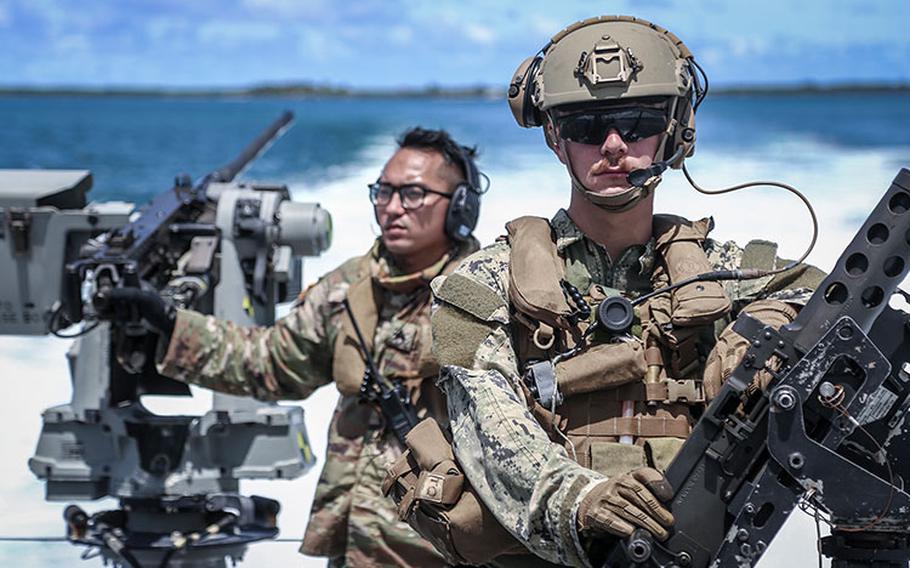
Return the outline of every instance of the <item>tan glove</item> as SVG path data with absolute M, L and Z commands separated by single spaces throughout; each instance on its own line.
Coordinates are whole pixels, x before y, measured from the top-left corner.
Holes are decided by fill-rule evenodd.
M 704 376 L 704 387 L 706 398 L 710 400 L 716 396 L 724 382 L 739 364 L 749 346 L 749 341 L 744 337 L 733 331 L 731 322 L 719 336 L 716 345 L 707 358 Z M 790 305 L 778 300 L 758 300 L 747 306 L 742 310 L 766 325 L 770 325 L 776 328 L 792 322 L 797 314 L 796 309 Z M 772 378 L 770 374 L 764 371 L 760 371 L 756 375 L 751 388 L 764 390 Z
M 668 502 L 673 496 L 672 488 L 661 473 L 656 469 L 643 467 L 610 479 L 594 487 L 585 497 L 579 507 L 577 515 L 578 530 L 585 535 L 604 533 L 625 537 L 630 536 L 638 528 L 644 528 L 660 540 L 664 540 L 669 536 L 666 527 L 670 527 L 674 522 L 673 514 L 660 502 Z

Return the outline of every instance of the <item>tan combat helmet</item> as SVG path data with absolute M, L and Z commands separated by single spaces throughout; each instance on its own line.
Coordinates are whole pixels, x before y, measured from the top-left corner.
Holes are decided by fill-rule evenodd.
M 558 33 L 535 55 L 523 61 L 514 74 L 508 93 L 509 104 L 517 122 L 524 127 L 542 126 L 545 114 L 551 109 L 567 105 L 608 103 L 621 100 L 659 97 L 667 99 L 670 122 L 659 143 L 656 159 L 665 161 L 670 167 L 680 168 L 685 158 L 694 154 L 695 132 L 694 111 L 705 95 L 693 55 L 680 39 L 666 29 L 644 20 L 627 16 L 602 16 L 576 22 Z M 584 189 L 569 167 L 573 181 L 592 201 L 610 210 L 624 210 L 632 206 L 654 188 L 660 179 L 659 172 L 617 199 L 605 199 Z

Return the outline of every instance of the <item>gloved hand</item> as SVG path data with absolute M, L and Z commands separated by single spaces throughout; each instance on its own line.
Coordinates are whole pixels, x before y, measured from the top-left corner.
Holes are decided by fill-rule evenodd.
M 733 331 L 731 322 L 719 336 L 716 345 L 707 358 L 704 376 L 704 387 L 706 398 L 713 399 L 717 394 L 725 381 L 739 364 L 748 348 L 750 343 L 746 338 Z M 763 323 L 777 328 L 790 323 L 795 319 L 797 312 L 795 308 L 779 300 L 758 300 L 748 305 L 742 310 Z M 751 388 L 764 390 L 772 378 L 770 374 L 764 371 L 760 371 L 756 375 Z
M 586 535 L 601 533 L 607 533 L 623 537 L 631 536 L 637 528 L 644 528 L 661 541 L 669 536 L 666 528 L 675 523 L 672 514 L 662 503 L 668 502 L 673 497 L 672 488 L 661 473 L 656 469 L 644 467 L 612 478 L 594 487 L 585 497 L 579 507 L 577 514 L 577 525 L 580 532 Z
M 153 327 L 169 338 L 173 331 L 175 325 L 176 311 L 173 306 L 165 302 L 156 292 L 129 287 L 122 287 L 111 289 L 98 295 L 93 301 L 101 319 L 120 320 L 129 320 L 137 317 L 145 320 Z

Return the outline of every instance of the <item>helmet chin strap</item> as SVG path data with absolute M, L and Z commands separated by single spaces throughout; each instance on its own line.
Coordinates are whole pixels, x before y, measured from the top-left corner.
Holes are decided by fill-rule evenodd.
M 627 211 L 635 206 L 642 200 L 650 195 L 662 179 L 660 173 L 653 175 L 642 181 L 635 183 L 630 179 L 630 187 L 621 193 L 610 195 L 602 195 L 587 188 L 575 174 L 570 155 L 563 146 L 567 162 L 567 167 L 572 183 L 573 190 L 578 191 L 583 197 L 596 206 L 604 210 L 616 213 Z

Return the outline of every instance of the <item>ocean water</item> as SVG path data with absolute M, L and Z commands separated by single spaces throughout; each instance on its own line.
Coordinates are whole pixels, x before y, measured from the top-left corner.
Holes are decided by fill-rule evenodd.
M 296 112 L 296 125 L 241 177 L 287 183 L 298 201 L 318 201 L 332 213 L 335 226 L 334 245 L 324 256 L 306 261 L 305 280 L 312 280 L 350 256 L 364 252 L 375 233 L 366 189 L 393 150 L 395 137 L 408 126 L 445 127 L 460 141 L 480 148 L 480 167 L 492 178 L 476 235 L 485 243 L 497 237 L 507 219 L 526 214 L 549 215 L 569 201 L 566 172 L 544 145 L 540 131 L 517 128 L 504 102 L 489 100 L 365 99 L 186 99 L 148 98 L 0 97 L 0 168 L 86 168 L 94 172 L 93 200 L 125 200 L 140 204 L 169 187 L 175 174 L 186 172 L 196 177 L 224 164 L 285 108 Z M 698 152 L 687 162 L 694 178 L 709 189 L 760 178 L 788 182 L 806 193 L 819 216 L 820 239 L 809 260 L 825 270 L 833 263 L 901 167 L 910 167 L 910 95 L 846 95 L 710 96 L 698 113 Z M 42 409 L 69 400 L 70 390 L 64 357 L 68 342 L 53 338 L 0 337 L 0 376 L 10 388 L 0 404 L 5 433 L 0 439 L 0 503 L 0 536 L 61 536 L 63 504 L 43 502 L 43 486 L 31 477 L 26 465 L 40 430 Z M 755 237 L 778 241 L 782 256 L 797 257 L 812 237 L 807 213 L 796 198 L 780 190 L 758 188 L 719 197 L 702 196 L 690 188 L 679 172 L 668 172 L 657 193 L 657 209 L 693 217 L 714 216 L 716 237 L 744 243 Z M 295 481 L 245 482 L 242 491 L 280 498 L 282 537 L 297 538 L 303 533 L 317 476 L 315 471 Z M 814 527 L 796 512 L 760 566 L 803 566 L 815 562 Z M 65 543 L 0 543 L 0 566 L 77 565 L 81 551 Z M 244 566 L 318 566 L 322 561 L 297 555 L 294 543 L 264 543 L 251 548 Z M 325 428 L 337 394 L 328 386 L 303 403 L 315 453 L 321 456 L 325 448 Z M 161 402 L 161 412 L 198 412 L 207 407 L 209 395 L 198 389 L 191 401 Z M 114 505 L 109 501 L 80 504 L 90 512 Z

